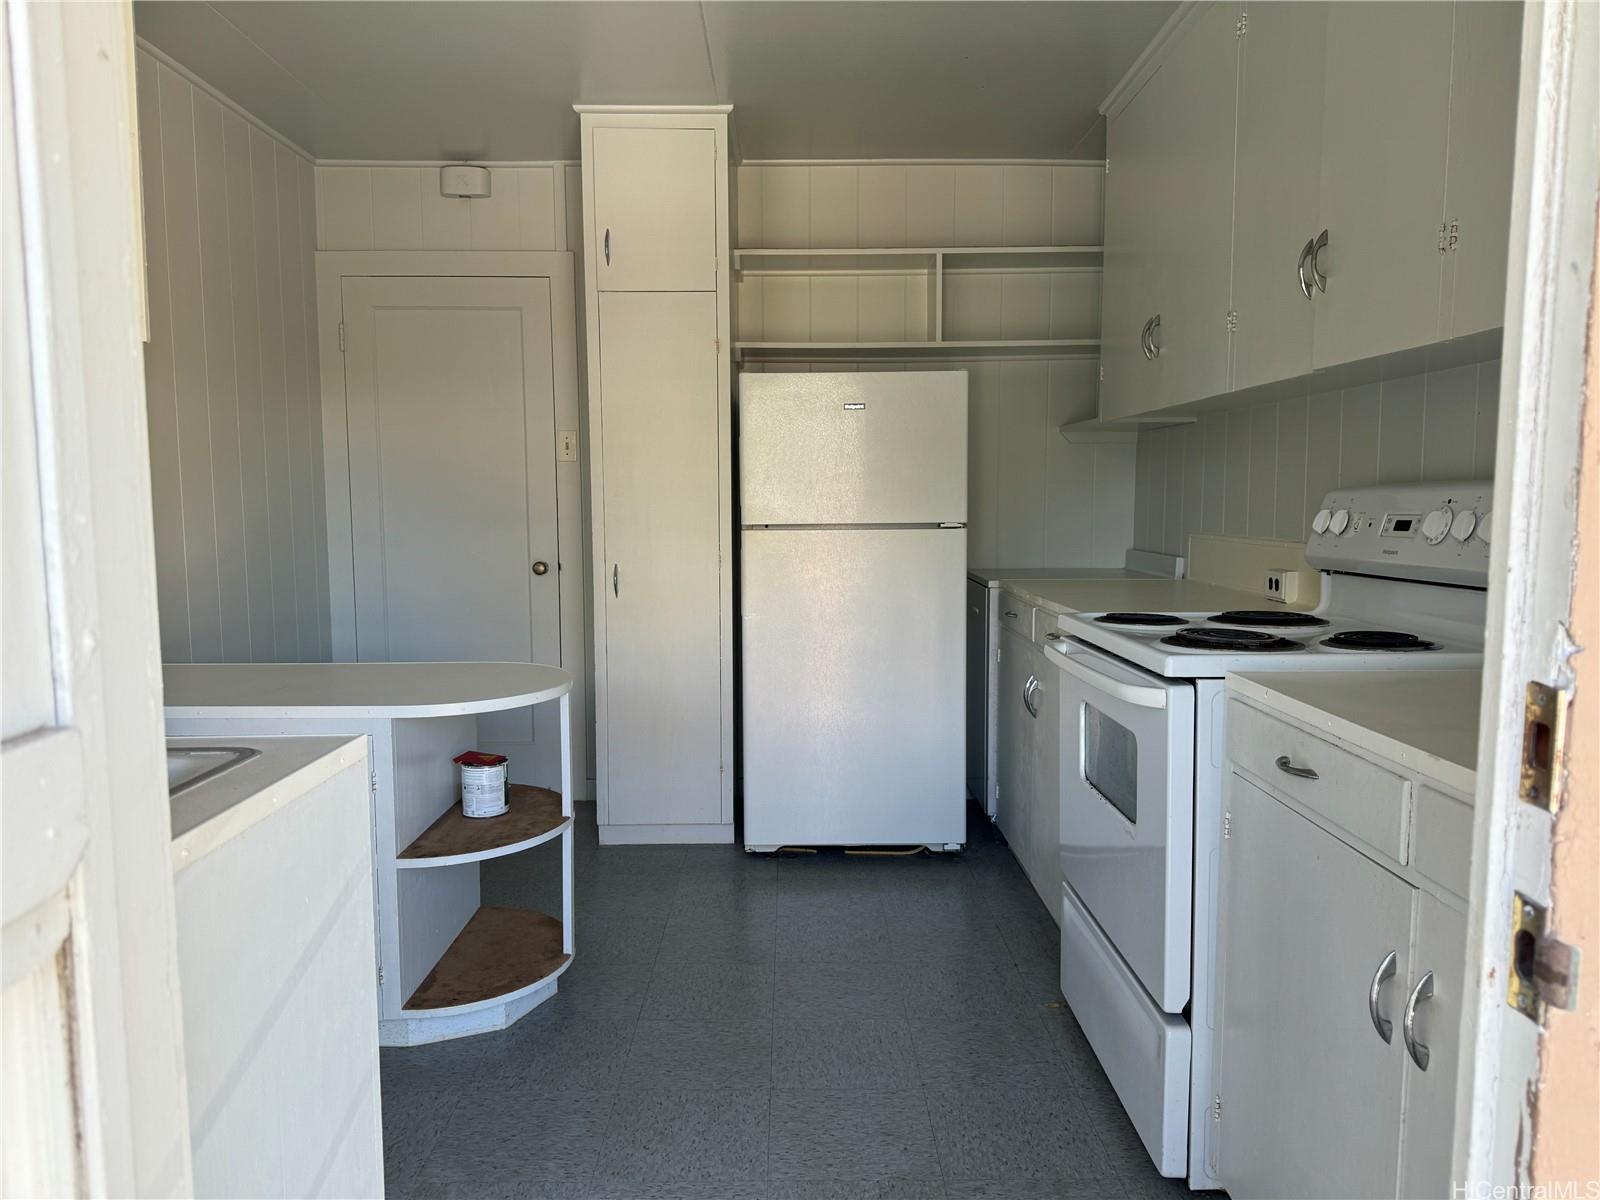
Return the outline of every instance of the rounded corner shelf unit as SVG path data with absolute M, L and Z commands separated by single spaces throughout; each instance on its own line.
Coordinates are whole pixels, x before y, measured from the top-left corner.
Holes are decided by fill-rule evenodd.
M 518 853 L 556 838 L 572 826 L 573 816 L 564 813 L 561 794 L 546 788 L 514 783 L 506 785 L 508 811 L 492 818 L 472 818 L 465 816 L 459 804 L 453 805 L 394 858 L 397 869 L 420 869 L 482 861 Z
M 569 966 L 573 956 L 565 951 L 565 931 L 562 921 L 537 910 L 483 905 L 477 909 L 402 1007 L 401 1017 L 434 1017 L 464 1013 L 492 1005 L 505 1005 L 552 981 Z

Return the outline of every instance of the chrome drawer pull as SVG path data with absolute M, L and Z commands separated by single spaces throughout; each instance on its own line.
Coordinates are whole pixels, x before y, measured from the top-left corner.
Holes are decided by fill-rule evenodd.
M 1008 618 L 1015 619 L 1019 616 L 1016 610 L 1004 610 L 1004 616 Z
M 1403 1017 L 1402 1033 L 1405 1046 L 1419 1069 L 1427 1070 L 1430 1058 L 1429 1046 L 1416 1040 L 1415 1029 L 1416 1010 L 1419 1003 L 1431 1000 L 1434 994 L 1434 975 L 1430 970 L 1421 979 L 1409 997 Z
M 1374 1027 L 1378 1034 L 1386 1044 L 1392 1042 L 1392 1022 L 1380 1013 L 1380 998 L 1383 984 L 1396 974 L 1397 952 L 1391 950 L 1381 962 L 1371 981 L 1368 998 L 1369 1014 Z
M 1316 239 L 1312 238 L 1307 240 L 1300 254 L 1297 268 L 1300 288 L 1306 299 L 1311 300 L 1313 296 L 1313 286 L 1306 273 L 1307 263 L 1314 251 Z
M 1276 765 L 1280 771 L 1297 778 L 1312 780 L 1320 779 L 1318 772 L 1313 768 L 1294 765 L 1288 755 L 1279 755 L 1275 761 Z

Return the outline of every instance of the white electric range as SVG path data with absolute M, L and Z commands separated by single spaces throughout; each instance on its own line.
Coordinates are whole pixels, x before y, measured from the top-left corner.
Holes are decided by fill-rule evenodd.
M 1331 493 L 1313 523 L 1305 560 L 1323 571 L 1321 602 L 1309 613 L 1280 607 L 1222 613 L 1084 613 L 1061 617 L 1047 657 L 1061 672 L 1062 990 L 1154 1162 L 1165 1176 L 1186 1176 L 1192 1188 L 1218 1188 L 1210 1139 L 1212 1094 L 1212 988 L 1224 746 L 1224 676 L 1230 672 L 1470 668 L 1481 667 L 1488 573 L 1489 481 L 1344 489 Z

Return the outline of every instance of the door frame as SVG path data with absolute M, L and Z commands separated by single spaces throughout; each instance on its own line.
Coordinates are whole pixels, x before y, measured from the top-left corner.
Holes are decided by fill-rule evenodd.
M 1513 892 L 1549 908 L 1553 936 L 1579 942 L 1587 929 L 1593 956 L 1593 922 L 1552 894 L 1552 858 L 1558 839 L 1594 834 L 1593 813 L 1560 815 L 1576 798 L 1553 780 L 1555 813 L 1519 799 L 1526 685 L 1533 680 L 1576 693 L 1578 646 L 1571 634 L 1578 546 L 1578 497 L 1600 481 L 1600 448 L 1582 438 L 1586 386 L 1595 387 L 1595 349 L 1590 321 L 1596 297 L 1596 211 L 1600 178 L 1590 136 L 1600 115 L 1600 78 L 1592 69 L 1600 50 L 1600 9 L 1582 0 L 1552 0 L 1525 6 L 1504 333 L 1488 616 L 1478 756 L 1453 1177 L 1467 1195 L 1532 1183 L 1536 1157 L 1572 1161 L 1593 1135 L 1587 1123 L 1573 1136 L 1575 1111 L 1540 1114 L 1542 1042 L 1554 1036 L 1582 1042 L 1584 1014 L 1548 1010 L 1542 1026 L 1511 1008 L 1507 1000 Z M 1581 979 L 1579 1001 L 1592 1015 L 1597 979 Z M 1538 1144 L 1547 1127 L 1552 1145 Z
M 381 277 L 544 278 L 550 284 L 555 431 L 575 430 L 581 443 L 587 434 L 585 405 L 581 402 L 578 376 L 574 254 L 569 251 L 489 251 L 467 250 L 317 251 L 315 255 L 320 379 L 324 452 L 332 660 L 356 661 L 351 481 L 349 469 L 347 392 L 341 339 L 343 282 L 346 278 Z M 581 452 L 568 462 L 555 453 L 561 662 L 557 663 L 575 675 L 574 703 L 581 706 L 592 676 L 586 661 L 588 536 L 583 521 L 584 482 Z M 573 761 L 585 762 L 587 731 L 583 722 L 573 723 Z M 573 777 L 574 801 L 587 801 L 585 772 L 577 771 Z

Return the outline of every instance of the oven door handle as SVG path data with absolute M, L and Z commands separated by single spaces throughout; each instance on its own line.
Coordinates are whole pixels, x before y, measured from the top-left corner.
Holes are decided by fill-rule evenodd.
M 1154 709 L 1166 709 L 1168 700 L 1166 689 L 1159 686 L 1137 685 L 1110 678 L 1075 659 L 1068 647 L 1058 644 L 1050 647 L 1045 656 L 1062 670 L 1100 692 L 1135 706 Z

